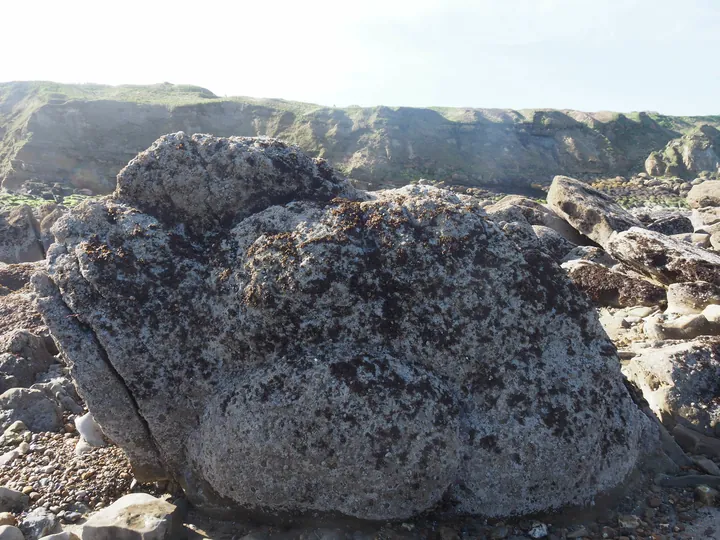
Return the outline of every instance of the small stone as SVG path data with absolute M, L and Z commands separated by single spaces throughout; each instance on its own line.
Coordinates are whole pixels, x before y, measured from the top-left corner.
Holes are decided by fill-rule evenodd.
M 23 441 L 17 448 L 18 452 L 22 455 L 26 455 L 30 450 L 30 446 L 27 442 Z
M 4 453 L 4 454 L 0 455 L 0 466 L 10 465 L 13 461 L 19 457 L 20 453 L 15 449 Z
M 495 540 L 504 539 L 507 537 L 509 532 L 507 527 L 503 526 L 495 526 L 490 532 L 490 537 Z
M 92 450 L 92 446 L 86 442 L 83 438 L 80 438 L 77 443 L 74 450 L 75 455 L 84 455 Z
M 717 490 L 706 485 L 700 485 L 695 488 L 695 496 L 698 501 L 707 506 L 712 506 L 717 502 L 715 501 L 720 501 L 720 494 Z
M 27 486 L 26 486 L 22 489 L 22 493 L 28 495 L 33 491 L 33 487 L 29 485 Z
M 546 524 L 538 522 L 534 522 L 528 534 L 532 538 L 543 538 L 548 536 L 548 528 Z
M 64 426 L 64 427 L 66 434 L 71 434 L 75 432 L 76 430 L 75 425 L 72 423 L 66 423 Z
M 17 523 L 17 521 L 15 517 L 12 513 L 8 512 L 1 512 L 0 515 L 0 526 L 7 525 L 15 526 Z
M 589 535 L 589 533 L 585 527 L 583 526 L 582 526 L 578 528 L 570 531 L 566 536 L 568 539 L 572 539 L 581 538 Z
M 662 504 L 662 500 L 658 497 L 650 497 L 647 502 L 649 507 L 652 508 L 657 508 Z
M 70 523 L 74 523 L 82 518 L 82 514 L 78 512 L 66 512 L 63 517 L 64 520 Z
M 616 530 L 611 527 L 606 526 L 602 528 L 601 533 L 603 539 L 612 539 L 616 538 L 617 534 Z
M 626 529 L 636 529 L 641 526 L 641 522 L 639 517 L 634 515 L 622 515 L 618 517 L 618 523 L 619 527 Z

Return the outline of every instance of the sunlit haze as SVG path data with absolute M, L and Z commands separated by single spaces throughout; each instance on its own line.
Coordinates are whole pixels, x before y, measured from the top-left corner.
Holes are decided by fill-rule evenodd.
M 85 0 L 20 2 L 5 0 L 0 7 L 5 54 L 0 65 L 0 81 L 39 80 L 117 84 L 186 83 L 204 86 L 219 95 L 273 97 L 339 106 L 358 105 L 491 107 L 516 108 L 542 107 L 625 111 L 648 110 L 671 114 L 720 114 L 717 91 L 720 75 L 715 59 L 720 46 L 720 4 L 715 0 L 606 0 L 601 2 L 580 0 L 368 0 L 350 3 L 326 0 L 255 2 L 202 2 L 135 0 L 108 2 Z

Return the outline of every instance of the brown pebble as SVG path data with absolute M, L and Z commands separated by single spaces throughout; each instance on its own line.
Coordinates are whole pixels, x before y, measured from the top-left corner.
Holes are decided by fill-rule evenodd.
M 658 497 L 650 497 L 647 502 L 648 502 L 648 506 L 651 508 L 657 508 L 662 504 L 662 500 Z
M 17 522 L 16 518 L 15 517 L 12 513 L 8 512 L 3 512 L 1 513 L 0 514 L 0 526 L 8 525 L 11 526 L 15 526 Z

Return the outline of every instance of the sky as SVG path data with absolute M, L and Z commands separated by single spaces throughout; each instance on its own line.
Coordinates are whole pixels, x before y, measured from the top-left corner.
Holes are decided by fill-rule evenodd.
M 363 0 L 357 3 L 340 0 L 216 0 L 210 1 L 124 0 L 113 2 L 98 0 L 0 0 L 0 35 L 4 44 L 0 65 L 0 81 L 43 80 L 72 83 L 147 84 L 166 82 L 201 85 L 217 94 L 277 98 L 337 106 L 359 105 L 479 107 L 486 108 L 564 108 L 588 111 L 651 111 L 682 115 L 720 114 L 718 53 L 720 49 L 720 0 Z

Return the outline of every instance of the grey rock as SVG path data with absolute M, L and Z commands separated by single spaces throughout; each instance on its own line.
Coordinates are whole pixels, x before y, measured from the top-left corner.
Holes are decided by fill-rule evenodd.
M 720 286 L 703 281 L 690 282 L 671 284 L 667 290 L 668 312 L 672 313 L 683 314 L 701 313 L 706 307 L 712 304 L 720 304 Z
M 61 532 L 61 527 L 57 518 L 54 514 L 43 508 L 35 508 L 24 517 L 20 523 L 19 528 L 22 532 L 27 540 L 37 540 L 45 536 L 59 532 Z
M 720 207 L 706 207 L 693 210 L 691 217 L 692 221 L 695 225 L 695 229 L 701 230 L 705 227 L 711 226 L 720 223 Z
M 655 231 L 667 235 L 689 233 L 693 233 L 694 229 L 692 221 L 687 217 L 680 215 L 676 215 L 659 219 L 653 222 L 646 227 L 649 230 Z
M 682 424 L 677 424 L 672 430 L 672 435 L 682 449 L 689 453 L 696 454 L 704 454 L 716 458 L 720 458 L 720 440 L 715 436 L 705 435 Z M 720 435 L 716 426 L 716 435 Z
M 681 316 L 677 318 L 663 323 L 661 331 L 664 339 L 676 340 L 683 339 L 691 339 L 701 336 L 712 336 L 720 334 L 720 324 L 708 321 L 702 314 L 695 313 Z
M 622 369 L 627 378 L 639 387 L 653 412 L 670 428 L 679 422 L 689 423 L 696 429 L 709 435 L 715 435 L 715 427 L 720 420 L 720 339 L 716 337 L 703 337 L 687 342 L 666 342 L 657 347 L 640 349 L 637 355 L 624 365 Z
M 23 263 L 41 260 L 46 256 L 39 238 L 39 226 L 29 206 L 24 205 L 19 207 L 7 209 L 0 211 L 0 262 L 9 263 Z
M 14 387 L 29 387 L 34 383 L 38 375 L 47 371 L 56 360 L 47 349 L 47 343 L 45 338 L 24 330 L 15 330 L 0 336 L 0 370 L 4 378 L 0 383 L 0 391 L 3 392 Z
M 0 540 L 25 540 L 23 533 L 17 528 L 13 526 L 9 525 L 2 525 L 0 528 Z
M 46 395 L 42 390 L 22 388 L 12 388 L 0 395 L 0 424 L 3 430 L 19 419 L 33 432 L 48 431 L 54 431 L 62 427 L 62 420 L 61 411 L 57 403 Z
M 706 281 L 720 286 L 720 255 L 679 241 L 659 233 L 634 227 L 617 235 L 608 242 L 607 249 L 611 255 L 633 269 L 654 279 L 663 284 L 697 281 Z
M 28 285 L 33 274 L 37 272 L 41 272 L 45 270 L 46 266 L 44 259 L 43 260 L 34 262 L 13 264 L 0 263 L 0 284 L 12 291 L 17 291 Z
M 45 215 L 40 222 L 39 226 L 40 238 L 42 245 L 46 251 L 54 241 L 54 237 L 52 236 L 51 229 L 57 220 L 67 213 L 68 209 L 61 206 L 56 206 L 53 210 Z
M 57 242 L 49 251 L 49 279 L 34 276 L 39 308 L 71 364 L 79 389 L 104 432 L 148 473 L 169 474 L 180 481 L 190 501 L 203 510 L 279 518 L 300 512 L 339 513 L 367 519 L 402 519 L 430 509 L 445 496 L 454 499 L 457 514 L 513 515 L 580 503 L 621 482 L 644 454 L 658 444 L 656 429 L 629 398 L 613 348 L 591 306 L 550 258 L 534 248 L 522 252 L 486 215 L 475 198 L 421 185 L 374 193 L 356 192 L 322 163 L 276 141 L 177 134 L 164 137 L 130 163 L 120 175 L 114 196 L 76 207 L 52 227 Z M 562 474 L 548 463 L 564 462 Z M 577 484 L 577 476 L 596 480 Z
M 705 248 L 711 248 L 711 235 L 704 233 L 693 233 L 690 238 L 690 242 L 694 245 L 698 247 Z
M 584 260 L 600 264 L 608 268 L 611 268 L 618 264 L 618 261 L 613 258 L 603 250 L 601 248 L 592 246 L 578 246 L 572 250 L 563 258 L 562 262 L 570 262 L 576 260 Z
M 91 516 L 84 525 L 82 531 L 82 540 L 175 540 L 181 537 L 182 521 L 175 506 L 167 502 L 144 493 L 133 493 L 122 497 L 108 507 Z
M 40 540 L 82 540 L 75 533 L 68 531 L 64 531 L 62 532 L 42 537 Z
M 29 497 L 21 492 L 4 487 L 0 487 L 0 511 L 5 512 L 22 512 L 29 504 Z
M 641 226 L 640 222 L 632 215 L 615 202 L 607 195 L 578 180 L 562 176 L 556 176 L 548 192 L 547 198 L 550 208 L 563 218 L 578 231 L 604 247 L 614 234 L 635 227 Z
M 549 257 L 558 262 L 560 262 L 577 246 L 553 229 L 542 225 L 533 225 L 532 228 L 538 238 L 541 248 Z
M 693 456 L 693 461 L 696 466 L 706 473 L 715 476 L 720 476 L 720 467 L 715 463 L 711 460 L 705 457 L 701 456 Z
M 562 265 L 570 278 L 577 287 L 589 296 L 597 306 L 614 307 L 655 306 L 665 302 L 665 289 L 647 281 L 623 274 L 609 269 L 602 265 L 587 261 L 571 261 Z
M 701 184 L 693 186 L 689 193 L 688 192 L 687 201 L 691 208 L 715 207 L 720 206 L 720 181 L 706 181 Z
M 501 221 L 509 222 L 526 221 L 529 225 L 546 227 L 553 230 L 573 244 L 587 243 L 587 239 L 578 233 L 569 223 L 559 216 L 550 208 L 538 202 L 528 198 L 516 195 L 509 195 L 497 202 L 484 208 L 490 219 L 496 222 Z

